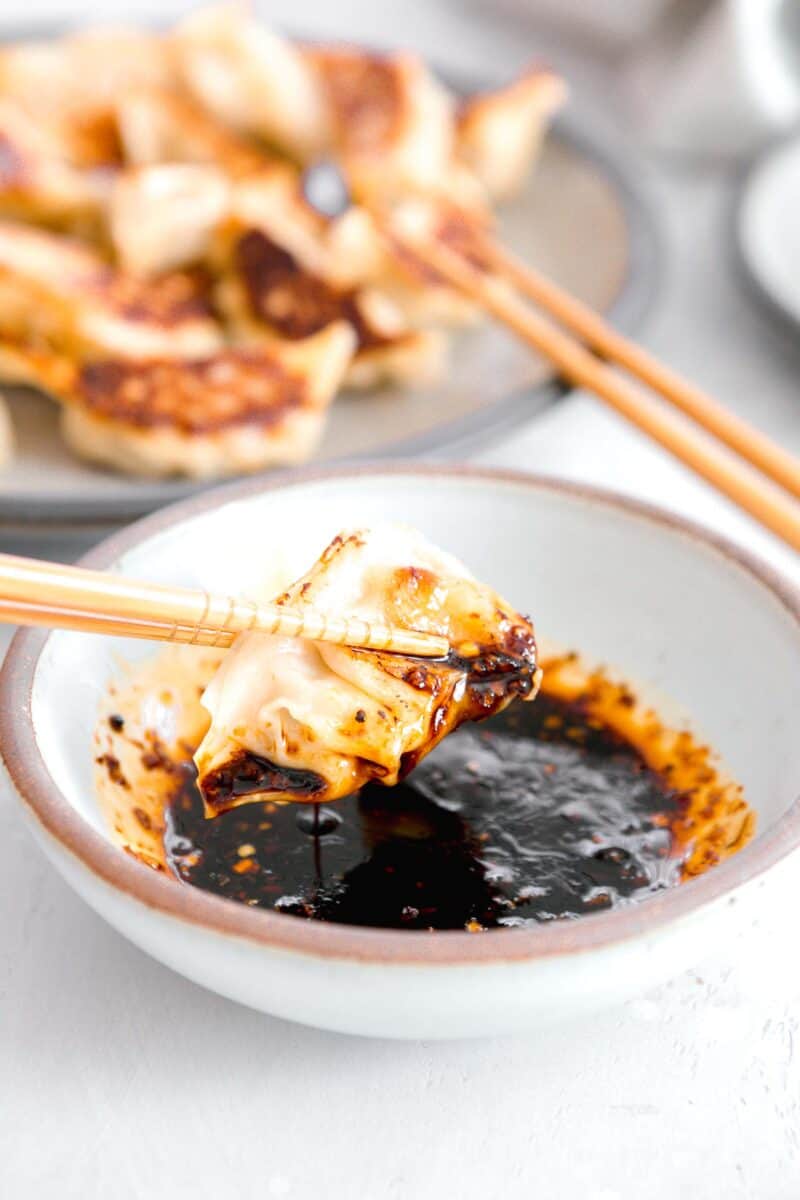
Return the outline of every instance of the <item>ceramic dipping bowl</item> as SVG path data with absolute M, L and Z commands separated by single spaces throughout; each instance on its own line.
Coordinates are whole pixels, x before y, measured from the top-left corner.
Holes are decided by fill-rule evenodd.
M 533 614 L 540 636 L 607 666 L 666 715 L 681 715 L 717 752 L 757 812 L 757 835 L 741 852 L 697 878 L 626 907 L 527 928 L 465 932 L 394 931 L 321 923 L 252 908 L 191 888 L 144 866 L 112 843 L 94 796 L 92 734 L 102 693 L 123 659 L 153 654 L 155 646 L 75 633 L 28 631 L 17 634 L 0 677 L 0 744 L 10 783 L 33 832 L 62 876 L 106 920 L 148 953 L 201 985 L 267 1013 L 333 1030 L 390 1037 L 462 1037 L 531 1029 L 632 996 L 690 965 L 725 937 L 735 936 L 768 871 L 800 844 L 800 742 L 796 727 L 800 703 L 800 596 L 748 556 L 681 521 L 609 494 L 525 475 L 438 466 L 404 465 L 302 472 L 277 482 L 236 484 L 174 506 L 107 540 L 83 562 L 166 583 L 237 591 L 271 548 L 290 542 L 311 560 L 337 529 L 391 520 L 404 520 L 456 555 L 518 608 Z

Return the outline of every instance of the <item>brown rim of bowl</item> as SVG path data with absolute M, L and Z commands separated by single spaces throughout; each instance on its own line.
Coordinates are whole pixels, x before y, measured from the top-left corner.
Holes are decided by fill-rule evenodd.
M 50 632 L 31 628 L 15 634 L 0 675 L 0 749 L 14 787 L 39 827 L 102 882 L 164 915 L 280 950 L 335 958 L 390 963 L 470 965 L 541 958 L 592 950 L 648 932 L 724 896 L 763 873 L 800 844 L 800 798 L 767 830 L 736 855 L 700 877 L 629 908 L 525 929 L 493 930 L 481 935 L 459 931 L 398 931 L 315 922 L 248 907 L 180 884 L 133 859 L 89 826 L 61 793 L 40 752 L 31 717 L 32 690 L 38 664 Z M 286 473 L 271 481 L 238 482 L 178 503 L 140 521 L 109 538 L 80 560 L 81 564 L 102 569 L 153 534 L 228 502 L 279 489 L 323 480 L 402 475 L 472 479 L 582 498 L 688 537 L 743 569 L 769 591 L 800 627 L 800 591 L 748 553 L 681 518 L 599 488 L 512 471 L 476 468 L 468 465 L 428 465 L 414 463 L 309 469 Z

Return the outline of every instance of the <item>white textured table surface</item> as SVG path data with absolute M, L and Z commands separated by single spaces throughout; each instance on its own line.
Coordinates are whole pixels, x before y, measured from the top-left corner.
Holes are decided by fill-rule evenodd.
M 769 882 L 764 915 L 682 978 L 615 1011 L 534 1038 L 451 1044 L 405 1044 L 349 1039 L 276 1022 L 208 994 L 151 961 L 109 929 L 62 884 L 29 839 L 5 794 L 0 816 L 0 1197 L 103 1198 L 217 1197 L 364 1200 L 503 1197 L 507 1200 L 660 1200 L 690 1193 L 695 1200 L 795 1200 L 800 1193 L 800 969 L 794 918 L 800 862 L 792 860 Z M 800 452 L 800 352 L 773 337 L 743 295 L 731 268 L 727 232 L 731 183 L 717 173 L 700 174 L 653 168 L 647 181 L 665 225 L 667 272 L 644 341 Z M 770 539 L 587 398 L 579 396 L 511 439 L 486 450 L 480 460 L 601 482 L 685 512 L 756 549 L 798 577 L 797 566 Z M 524 58 L 532 47 L 506 31 L 464 22 L 457 7 L 395 1 L 384 6 L 350 3 L 347 17 L 314 3 L 297 12 L 287 2 L 270 6 L 283 18 L 355 34 L 363 24 L 377 41 L 401 34 L 427 50 L 453 46 L 466 67 L 490 57 L 496 66 Z M 588 72 L 578 84 L 589 92 L 603 79 Z

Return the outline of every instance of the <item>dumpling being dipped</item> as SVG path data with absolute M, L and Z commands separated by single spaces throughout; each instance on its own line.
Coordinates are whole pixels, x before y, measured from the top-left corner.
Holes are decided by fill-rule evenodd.
M 461 722 L 486 718 L 506 707 L 514 698 L 533 699 L 539 680 L 533 626 L 487 586 L 475 580 L 458 560 L 435 547 L 409 527 L 389 525 L 337 535 L 308 573 L 283 593 L 277 602 L 296 609 L 306 606 L 324 614 L 345 614 L 448 636 L 452 649 L 446 660 L 421 659 L 261 634 L 245 634 L 236 641 L 202 697 L 212 723 L 194 758 L 208 815 L 257 799 L 328 802 L 351 793 L 372 779 L 393 786 Z

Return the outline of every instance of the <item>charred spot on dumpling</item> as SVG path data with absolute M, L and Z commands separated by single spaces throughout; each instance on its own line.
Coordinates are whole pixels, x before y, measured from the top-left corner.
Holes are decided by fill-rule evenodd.
M 505 615 L 503 621 L 504 628 L 502 644 L 506 652 L 510 655 L 521 657 L 529 657 L 534 663 L 536 659 L 536 647 L 531 624 L 515 624 Z
M 87 409 L 96 415 L 142 427 L 167 426 L 189 433 L 207 432 L 238 425 L 256 424 L 262 426 L 277 423 L 290 411 L 303 407 L 307 399 L 306 382 L 268 354 L 253 350 L 229 350 L 205 359 L 191 360 L 158 359 L 141 362 L 118 359 L 90 362 L 81 366 L 76 389 L 78 398 Z
M 419 690 L 429 690 L 431 684 L 432 672 L 421 663 L 413 663 L 405 672 L 402 677 L 406 683 Z
M 204 778 L 202 787 L 203 797 L 209 810 L 222 812 L 238 799 L 259 794 L 284 794 L 298 800 L 311 800 L 321 796 L 325 792 L 327 785 L 325 779 L 312 770 L 290 767 L 283 767 L 267 759 L 247 751 L 241 751 L 238 755 L 230 757 L 223 766 L 209 772 Z
M 355 531 L 344 536 L 340 534 L 336 535 L 321 556 L 321 561 L 328 561 L 329 556 L 331 558 L 341 549 L 345 547 L 362 548 L 366 545 L 366 541 L 363 535 Z
M 358 292 L 354 289 L 336 289 L 320 277 L 302 268 L 290 253 L 270 239 L 262 230 L 250 229 L 240 237 L 234 249 L 235 265 L 241 276 L 253 314 L 288 339 L 300 339 L 313 335 L 338 320 L 346 320 L 356 332 L 358 350 L 370 349 L 389 344 L 396 340 L 382 333 L 367 317 L 362 309 Z

